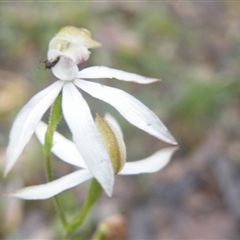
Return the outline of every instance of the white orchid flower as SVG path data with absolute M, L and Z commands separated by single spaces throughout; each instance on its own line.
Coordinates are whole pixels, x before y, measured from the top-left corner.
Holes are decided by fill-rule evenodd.
M 96 124 L 108 153 L 111 160 L 113 169 L 115 174 L 126 175 L 133 175 L 145 173 L 153 173 L 159 171 L 167 165 L 171 158 L 177 147 L 166 148 L 158 151 L 149 157 L 144 159 L 125 163 L 126 157 L 126 150 L 122 135 L 119 128 L 113 121 L 109 115 L 105 120 L 97 115 L 96 120 Z M 86 164 L 87 159 L 83 159 L 76 146 L 73 142 L 67 139 L 59 133 L 55 131 L 54 136 L 54 144 L 52 151 L 58 158 L 77 167 L 81 168 L 81 169 L 48 183 L 40 185 L 27 187 L 7 195 L 29 200 L 46 199 L 54 196 L 68 189 L 78 185 L 94 177 Z M 40 122 L 36 130 L 36 134 L 42 145 L 44 141 L 44 137 L 47 127 L 46 123 Z
M 62 92 L 62 108 L 64 117 L 72 133 L 76 147 L 81 154 L 83 159 L 87 159 L 86 164 L 90 172 L 94 176 L 110 196 L 114 182 L 114 176 L 109 157 L 104 147 L 98 131 L 95 125 L 88 105 L 77 88 L 81 89 L 94 97 L 106 102 L 113 106 L 117 111 L 131 123 L 137 127 L 158 138 L 168 143 L 176 145 L 176 142 L 165 126 L 154 113 L 139 101 L 124 91 L 93 82 L 87 81 L 83 79 L 106 78 L 115 78 L 119 80 L 146 84 L 158 81 L 158 79 L 147 78 L 136 74 L 101 66 L 90 67 L 79 71 L 77 64 L 88 59 L 90 53 L 87 49 L 101 46 L 96 41 L 92 40 L 90 32 L 85 29 L 81 29 L 73 27 L 65 27 L 49 42 L 48 59 L 46 62 L 46 67 L 51 68 L 53 73 L 59 80 L 35 95 L 21 110 L 14 121 L 10 134 L 10 139 L 6 154 L 6 165 L 4 175 L 8 174 L 11 169 L 21 154 L 24 148 L 29 141 L 42 117 L 46 111 L 52 104 L 58 95 Z

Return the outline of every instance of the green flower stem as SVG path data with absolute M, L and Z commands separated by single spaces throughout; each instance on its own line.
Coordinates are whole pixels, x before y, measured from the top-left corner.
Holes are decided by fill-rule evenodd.
M 80 212 L 76 218 L 67 225 L 66 229 L 68 233 L 70 233 L 80 226 L 82 224 L 91 208 L 100 196 L 102 192 L 102 188 L 98 182 L 94 179 L 93 179 L 91 183 L 91 184 L 87 198 Z
M 62 96 L 60 93 L 59 95 L 54 102 L 51 108 L 51 111 L 49 119 L 49 124 L 46 132 L 45 135 L 44 150 L 45 164 L 47 179 L 49 182 L 53 181 L 53 177 L 51 164 L 50 159 L 52 145 L 53 139 L 53 135 L 60 120 L 61 120 L 62 115 L 61 102 Z M 66 229 L 67 223 L 64 213 L 60 205 L 60 202 L 57 196 L 56 196 L 52 198 L 57 212 L 65 229 Z
M 92 240 L 102 240 L 104 238 L 106 231 L 106 229 L 100 225 L 99 225 L 92 238 Z

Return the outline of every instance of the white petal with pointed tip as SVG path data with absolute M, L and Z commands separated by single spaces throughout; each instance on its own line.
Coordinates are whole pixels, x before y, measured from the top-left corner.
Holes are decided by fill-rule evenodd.
M 51 152 L 55 154 L 58 158 L 68 163 L 82 168 L 86 168 L 86 165 L 82 157 L 78 151 L 75 144 L 71 141 L 69 140 L 59 133 L 55 131 L 53 137 L 53 146 L 51 150 Z M 43 145 L 45 140 L 45 135 L 48 125 L 41 121 L 40 122 L 37 127 L 35 133 L 41 144 Z
M 93 175 L 99 182 L 108 195 L 111 196 L 114 182 L 114 176 L 112 166 L 109 157 L 100 137 L 100 135 L 93 120 L 90 110 L 86 102 L 83 98 L 81 94 L 73 84 L 72 82 L 66 83 L 63 89 L 63 96 L 62 103 L 63 113 L 66 121 L 73 135 L 73 140 L 78 150 L 82 156 L 84 160 L 90 171 Z
M 5 176 L 9 172 L 16 161 L 21 154 L 24 148 L 30 139 L 43 115 L 46 111 L 51 105 L 54 101 L 62 89 L 63 83 L 62 81 L 58 81 L 41 91 L 37 94 L 21 109 L 16 118 L 13 124 L 10 134 L 10 139 L 9 144 L 6 151 L 6 164 L 4 174 Z
M 12 193 L 6 194 L 8 196 L 18 197 L 18 198 L 30 200 L 47 199 L 56 195 L 68 189 L 76 186 L 92 178 L 92 174 L 87 170 L 79 170 L 72 173 L 53 181 L 48 183 L 24 188 Z
M 108 103 L 118 110 L 120 114 L 124 117 L 131 123 L 137 127 L 156 137 L 161 140 L 171 144 L 176 145 L 177 143 L 176 141 L 165 126 L 155 114 L 138 100 L 129 94 L 121 90 L 96 83 L 77 79 L 74 82 L 77 86 L 88 93 L 94 97 L 99 99 Z
M 115 78 L 119 80 L 131 82 L 134 82 L 142 84 L 147 84 L 152 83 L 161 80 L 153 78 L 149 78 L 133 73 L 131 73 L 120 70 L 110 68 L 103 66 L 94 66 L 92 67 L 86 68 L 80 71 L 79 72 L 77 76 L 79 78 L 83 78 L 81 79 L 88 78 L 86 79 L 105 78 Z
M 123 168 L 119 173 L 121 175 L 130 175 L 146 173 L 153 173 L 158 171 L 165 167 L 169 162 L 173 154 L 177 149 L 177 147 L 171 147 L 173 148 L 168 148 L 162 149 L 158 151 L 149 157 L 141 160 L 126 163 Z

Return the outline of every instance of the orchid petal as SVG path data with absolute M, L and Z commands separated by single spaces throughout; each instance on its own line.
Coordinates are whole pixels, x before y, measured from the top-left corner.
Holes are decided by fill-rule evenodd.
M 103 66 L 94 66 L 92 67 L 86 68 L 80 71 L 79 72 L 77 76 L 77 77 L 82 79 L 87 78 L 87 79 L 104 78 L 115 78 L 122 81 L 133 82 L 139 83 L 142 84 L 147 84 L 159 81 L 161 80 L 153 78 L 149 78 L 133 73 L 131 73 L 120 70 L 110 68 Z
M 94 97 L 99 99 L 108 103 L 118 110 L 120 114 L 124 117 L 131 123 L 137 127 L 156 137 L 161 140 L 171 144 L 176 145 L 177 143 L 176 141 L 165 126 L 155 114 L 138 100 L 129 94 L 121 90 L 96 83 L 82 80 L 75 80 L 74 83 L 80 88 L 88 93 Z
M 6 165 L 4 175 L 7 175 L 22 152 L 24 148 L 30 139 L 43 115 L 46 111 L 51 105 L 61 90 L 64 82 L 58 81 L 43 90 L 37 94 L 21 109 L 16 118 L 13 124 L 10 134 L 10 139 L 9 144 L 6 151 Z
M 113 169 L 108 155 L 92 117 L 90 110 L 86 102 L 83 98 L 81 94 L 72 83 L 66 83 L 63 89 L 63 99 L 62 103 L 63 113 L 67 123 L 73 135 L 73 141 L 75 142 L 76 146 L 83 158 L 90 171 L 93 175 L 99 182 L 108 195 L 111 195 L 114 181 Z
M 8 196 L 18 197 L 18 198 L 30 200 L 47 199 L 56 195 L 68 189 L 76 186 L 92 178 L 92 174 L 87 170 L 79 170 L 53 181 L 48 183 L 24 188 L 12 193 L 6 194 Z
M 78 151 L 75 144 L 71 141 L 69 140 L 59 133 L 55 131 L 53 137 L 53 145 L 51 151 L 53 153 L 60 159 L 68 163 L 82 168 L 86 168 L 86 165 L 82 157 Z M 37 127 L 35 133 L 38 139 L 43 146 L 45 139 L 45 135 L 48 125 L 41 121 L 40 122 Z
M 158 171 L 165 167 L 169 162 L 173 154 L 177 149 L 177 147 L 173 147 L 169 148 L 161 149 L 149 157 L 141 160 L 126 163 L 123 168 L 119 173 L 121 175 L 130 175 L 146 173 L 153 173 Z

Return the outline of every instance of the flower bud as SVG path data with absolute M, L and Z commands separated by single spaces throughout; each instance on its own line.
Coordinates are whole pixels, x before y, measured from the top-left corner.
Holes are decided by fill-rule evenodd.
M 115 214 L 115 215 L 110 216 L 100 223 L 98 227 L 98 232 L 100 232 L 103 240 L 122 240 L 127 239 L 126 236 L 127 224 L 126 220 L 123 216 L 119 214 Z
M 101 117 L 97 114 L 95 120 L 95 122 L 101 137 L 104 145 L 107 151 L 113 167 L 114 173 L 117 174 L 123 167 L 125 163 L 126 159 L 126 149 L 125 144 L 121 135 L 113 125 L 105 119 Z

